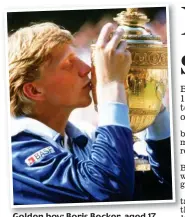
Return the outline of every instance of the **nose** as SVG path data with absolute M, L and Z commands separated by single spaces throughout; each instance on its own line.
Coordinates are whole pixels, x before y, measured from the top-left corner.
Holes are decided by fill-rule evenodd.
M 89 73 L 91 71 L 91 67 L 88 65 L 83 61 L 79 59 L 79 76 L 82 77 L 86 77 Z

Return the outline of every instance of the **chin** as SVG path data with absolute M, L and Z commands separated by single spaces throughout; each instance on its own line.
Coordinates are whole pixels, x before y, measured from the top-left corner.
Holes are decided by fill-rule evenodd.
M 80 103 L 79 107 L 84 108 L 82 107 L 86 107 L 90 105 L 92 101 L 92 99 L 89 95 L 89 97 L 84 100 L 84 101 Z

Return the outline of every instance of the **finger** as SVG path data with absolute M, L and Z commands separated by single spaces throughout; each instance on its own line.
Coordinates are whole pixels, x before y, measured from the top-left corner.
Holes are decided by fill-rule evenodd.
M 118 52 L 125 52 L 127 47 L 127 42 L 124 40 L 122 40 L 119 45 L 117 49 Z M 129 52 L 129 51 L 128 50 L 128 52 Z
M 132 57 L 130 51 L 126 50 L 124 52 L 125 58 L 126 58 L 128 63 L 131 65 L 132 63 Z
M 110 35 L 113 31 L 115 27 L 112 23 L 108 23 L 104 25 L 101 31 L 97 41 L 96 46 L 101 47 L 105 47 L 105 46 L 110 39 Z
M 121 40 L 124 33 L 124 31 L 122 27 L 118 27 L 114 33 L 112 37 L 108 43 L 108 45 L 107 45 L 110 49 L 115 50 L 118 46 L 120 42 L 120 40 Z
M 122 59 L 127 62 L 124 62 L 128 65 L 131 65 L 132 63 L 132 58 L 131 54 L 128 50 L 122 51 L 124 50 L 116 50 L 116 54 L 118 57 L 119 55 L 121 59 L 122 57 Z

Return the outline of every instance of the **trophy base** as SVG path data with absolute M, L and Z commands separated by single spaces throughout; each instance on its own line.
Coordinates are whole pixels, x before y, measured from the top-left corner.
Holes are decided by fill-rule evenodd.
M 146 171 L 150 171 L 151 169 L 151 167 L 148 160 L 137 158 L 139 157 L 135 157 L 134 159 L 135 163 L 135 171 L 144 171 L 142 172 Z

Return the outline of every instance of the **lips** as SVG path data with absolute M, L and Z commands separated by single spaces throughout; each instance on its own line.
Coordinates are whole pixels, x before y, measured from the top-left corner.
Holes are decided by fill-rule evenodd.
M 92 83 L 91 85 L 91 81 L 90 81 L 86 82 L 86 83 L 83 88 L 85 88 L 89 87 L 91 90 Z

